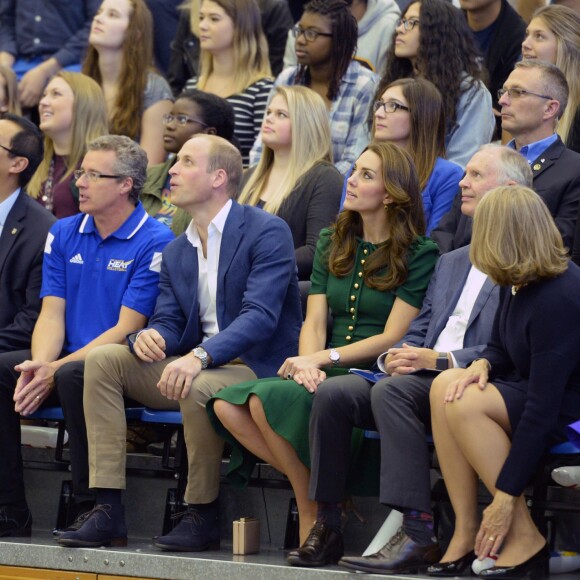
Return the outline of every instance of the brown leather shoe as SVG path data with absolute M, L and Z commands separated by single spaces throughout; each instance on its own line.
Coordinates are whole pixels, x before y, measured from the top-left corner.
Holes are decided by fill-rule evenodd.
M 341 531 L 328 527 L 320 521 L 316 521 L 307 538 L 303 545 L 299 548 L 290 552 L 287 557 L 287 561 L 290 565 L 308 567 L 318 567 L 337 563 L 344 553 L 343 538 Z
M 350 569 L 369 573 L 382 574 L 407 573 L 418 573 L 441 559 L 441 552 L 438 542 L 427 546 L 419 546 L 406 535 L 401 527 L 382 549 L 376 553 L 368 556 L 356 557 L 343 557 L 337 564 Z

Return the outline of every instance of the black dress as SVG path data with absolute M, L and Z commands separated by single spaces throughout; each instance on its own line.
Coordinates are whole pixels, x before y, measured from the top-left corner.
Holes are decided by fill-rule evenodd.
M 496 483 L 498 489 L 518 497 L 527 485 L 548 445 L 565 438 L 565 426 L 580 418 L 580 285 L 580 268 L 571 262 L 568 270 L 556 278 L 546 279 L 523 286 L 514 297 L 510 287 L 501 289 L 500 306 L 495 321 L 492 342 L 480 356 L 489 360 L 492 366 L 490 380 L 499 390 L 506 404 L 512 431 L 512 446 Z

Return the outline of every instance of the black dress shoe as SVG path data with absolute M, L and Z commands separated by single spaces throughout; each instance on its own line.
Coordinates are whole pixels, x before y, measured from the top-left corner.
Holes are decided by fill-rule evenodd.
M 467 571 L 467 576 L 472 574 L 471 566 L 473 562 L 477 557 L 474 551 L 471 551 L 460 558 L 453 561 L 445 562 L 444 563 L 440 562 L 431 566 L 427 570 L 428 576 L 445 577 L 450 577 L 463 576 Z
M 307 567 L 318 567 L 337 563 L 344 553 L 344 548 L 342 532 L 334 528 L 330 528 L 320 521 L 316 521 L 303 545 L 297 550 L 290 552 L 287 557 L 289 565 Z
M 339 565 L 354 570 L 377 574 L 416 573 L 423 571 L 429 565 L 437 562 L 441 558 L 440 545 L 436 543 L 425 546 L 420 546 L 411 540 L 400 527 L 393 537 L 376 553 L 368 556 L 356 557 L 344 557 L 339 561 Z
M 0 537 L 30 537 L 32 520 L 31 513 L 28 507 L 22 508 L 16 508 L 10 505 L 0 506 Z
M 127 528 L 125 523 L 124 508 L 122 504 L 111 505 L 107 504 L 95 505 L 95 508 L 88 513 L 86 518 L 79 529 L 75 531 L 67 531 L 62 533 L 56 540 L 60 545 L 68 547 L 78 547 L 123 546 L 127 546 Z
M 530 558 L 521 564 L 513 566 L 497 566 L 484 570 L 479 573 L 479 577 L 488 578 L 520 578 L 524 577 L 536 580 L 549 577 L 549 569 L 550 551 L 546 543 L 543 548 Z

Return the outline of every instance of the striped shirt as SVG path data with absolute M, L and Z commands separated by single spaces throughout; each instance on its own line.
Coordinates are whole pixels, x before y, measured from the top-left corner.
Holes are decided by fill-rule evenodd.
M 256 139 L 260 133 L 262 123 L 267 104 L 270 91 L 272 87 L 272 81 L 265 78 L 257 81 L 246 88 L 243 92 L 232 95 L 225 99 L 233 106 L 235 117 L 235 121 L 234 134 L 238 142 L 237 144 L 242 154 L 242 158 L 244 166 L 248 166 L 249 162 L 249 154 Z M 196 88 L 197 82 L 197 77 L 193 77 L 186 83 L 186 89 Z

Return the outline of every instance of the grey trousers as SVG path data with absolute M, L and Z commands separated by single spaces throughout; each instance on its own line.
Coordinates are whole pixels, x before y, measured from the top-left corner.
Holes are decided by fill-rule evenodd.
M 211 502 L 218 496 L 223 442 L 211 426 L 205 408 L 206 403 L 211 396 L 227 386 L 257 378 L 254 372 L 243 364 L 230 364 L 202 371 L 193 381 L 188 397 L 178 401 L 170 400 L 163 396 L 156 386 L 165 367 L 178 357 L 169 357 L 161 362 L 145 363 L 132 354 L 125 345 L 109 345 L 97 348 L 88 355 L 85 366 L 84 402 L 89 454 L 89 487 L 94 488 L 125 489 L 126 442 L 126 424 L 123 397 L 127 396 L 152 408 L 167 410 L 181 410 L 189 466 L 188 483 L 185 494 L 185 502 L 194 504 Z
M 411 509 L 431 513 L 430 472 L 430 460 L 426 437 L 430 430 L 430 415 L 429 392 L 431 384 L 436 375 L 428 370 L 415 374 L 385 378 L 373 385 L 361 377 L 350 375 L 331 378 L 320 384 L 314 398 L 310 421 L 311 475 L 309 493 L 311 499 L 322 502 L 338 502 L 343 501 L 350 459 L 350 441 L 353 427 L 379 431 L 380 437 L 381 459 L 380 484 L 380 502 L 401 511 Z

